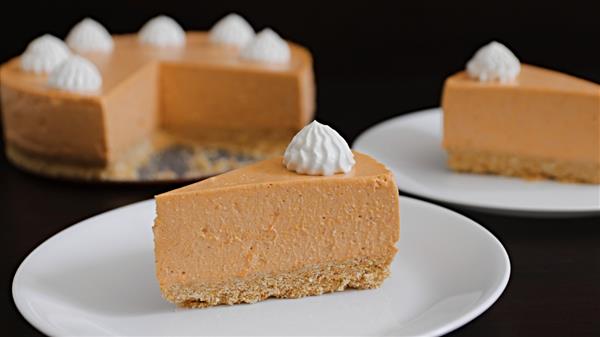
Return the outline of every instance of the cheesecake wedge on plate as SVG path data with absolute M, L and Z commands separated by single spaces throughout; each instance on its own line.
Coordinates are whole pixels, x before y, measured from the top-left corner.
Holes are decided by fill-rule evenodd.
M 600 85 L 589 81 L 555 71 L 520 63 L 513 53 L 501 43 L 492 42 L 479 50 L 467 65 L 467 69 L 449 77 L 444 84 L 442 104 L 444 114 L 443 145 L 449 154 L 448 164 L 451 169 L 464 172 L 488 173 L 529 178 L 547 178 L 565 182 L 600 183 Z
M 330 127 L 313 122 L 299 132 L 288 146 L 284 156 L 267 160 L 156 196 L 157 214 L 154 227 L 156 271 L 162 293 L 166 299 L 181 306 L 200 307 L 222 304 L 253 303 L 270 297 L 296 298 L 352 288 L 365 289 L 378 287 L 389 274 L 389 266 L 396 253 L 396 243 L 399 238 L 399 215 L 398 194 L 392 173 L 383 165 L 367 155 L 351 152 L 343 138 Z

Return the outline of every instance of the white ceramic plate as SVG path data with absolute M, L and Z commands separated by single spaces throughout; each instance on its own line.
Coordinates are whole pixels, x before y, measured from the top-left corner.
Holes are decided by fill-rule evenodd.
M 600 214 L 600 185 L 572 184 L 541 180 L 537 181 L 530 181 L 517 178 L 488 175 L 457 173 L 449 170 L 446 165 L 447 155 L 441 146 L 442 130 L 442 116 L 441 109 L 430 109 L 393 118 L 371 127 L 359 136 L 353 144 L 354 149 L 373 156 L 388 166 L 394 173 L 400 190 L 419 196 L 448 203 L 496 212 L 520 215 L 545 216 L 564 216 Z
M 272 299 L 252 305 L 222 306 L 205 309 L 180 309 L 162 299 L 154 273 L 153 241 L 151 227 L 155 212 L 153 201 L 145 201 L 107 212 L 84 221 L 59 233 L 42 244 L 27 257 L 17 271 L 13 283 L 13 296 L 18 309 L 32 325 L 48 335 L 353 335 L 439 335 L 457 328 L 484 312 L 500 295 L 508 282 L 510 267 L 507 253 L 497 239 L 476 223 L 452 211 L 418 200 L 401 197 L 401 235 L 398 254 L 393 263 L 392 275 L 379 289 L 343 292 L 299 299 Z

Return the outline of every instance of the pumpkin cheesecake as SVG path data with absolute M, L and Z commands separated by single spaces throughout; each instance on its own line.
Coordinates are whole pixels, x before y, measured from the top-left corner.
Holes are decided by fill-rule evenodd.
M 397 250 L 396 243 L 399 237 L 399 223 L 398 194 L 392 173 L 383 165 L 367 155 L 351 152 L 344 140 L 332 128 L 313 122 L 296 135 L 283 156 L 269 159 L 178 189 L 156 196 L 156 219 L 153 227 L 155 246 L 156 272 L 163 296 L 179 306 L 200 307 L 222 304 L 253 303 L 270 297 L 295 298 L 353 288 L 365 289 L 378 287 L 389 274 L 389 266 Z
M 496 41 L 479 50 L 468 64 L 466 70 L 451 76 L 445 82 L 442 101 L 444 117 L 443 147 L 448 151 L 448 163 L 450 168 L 462 172 L 489 173 L 527 178 L 547 178 L 565 182 L 600 183 L 600 85 L 555 71 L 520 63 L 510 50 Z
M 281 154 L 292 136 L 314 117 L 315 94 L 311 54 L 305 48 L 282 39 L 274 31 L 267 29 L 256 34 L 246 21 L 236 15 L 229 15 L 215 25 L 210 32 L 186 32 L 172 19 L 162 16 L 150 20 L 138 33 L 112 36 L 97 22 L 88 18 L 75 26 L 64 42 L 47 34 L 33 41 L 22 56 L 14 58 L 0 67 L 1 106 L 8 157 L 19 166 L 55 175 L 84 175 L 92 178 L 119 177 L 117 170 L 130 162 L 133 157 L 146 158 L 141 152 L 149 152 L 148 147 L 158 147 L 167 140 L 229 150 L 252 157 L 261 158 Z

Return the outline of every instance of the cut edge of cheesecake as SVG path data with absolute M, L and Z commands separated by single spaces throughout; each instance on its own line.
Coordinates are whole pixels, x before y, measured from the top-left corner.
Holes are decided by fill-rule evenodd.
M 302 175 L 286 170 L 279 157 L 267 160 L 156 196 L 157 214 L 154 226 L 157 275 L 163 297 L 179 306 L 188 307 L 204 307 L 223 304 L 252 303 L 272 297 L 281 298 L 296 298 L 343 290 L 347 288 L 368 289 L 379 287 L 390 272 L 390 265 L 397 250 L 396 243 L 399 238 L 399 212 L 397 188 L 391 172 L 383 165 L 366 155 L 355 152 L 356 166 L 350 173 L 324 177 Z M 182 226 L 189 232 L 190 226 L 206 228 L 211 226 L 200 221 L 182 220 L 181 212 L 202 207 L 209 208 L 215 205 L 232 208 L 243 219 L 247 219 L 244 208 L 237 203 L 240 199 L 231 200 L 240 191 L 252 189 L 244 198 L 252 198 L 257 190 L 256 200 L 260 199 L 262 203 L 276 203 L 276 201 L 262 199 L 274 191 L 291 191 L 285 197 L 291 203 L 294 199 L 293 193 L 303 192 L 308 199 L 317 187 L 323 193 L 332 192 L 327 188 L 357 183 L 352 188 L 368 190 L 365 195 L 376 196 L 375 200 L 368 201 L 385 208 L 383 217 L 391 223 L 367 223 L 369 206 L 352 204 L 361 196 L 350 196 L 335 201 L 335 207 L 357 206 L 359 213 L 353 225 L 339 224 L 333 229 L 343 232 L 360 225 L 369 226 L 370 230 L 357 237 L 356 247 L 346 247 L 351 253 L 338 254 L 335 258 L 312 259 L 308 254 L 300 265 L 297 259 L 293 268 L 267 271 L 270 267 L 246 270 L 211 281 L 202 281 L 202 277 L 194 277 L 194 270 L 188 266 L 182 269 L 178 267 L 182 254 L 165 250 L 169 227 L 174 232 L 176 226 Z M 209 237 L 215 228 L 209 229 L 199 236 L 187 232 L 197 240 L 181 243 L 188 238 L 178 235 L 177 246 L 170 249 L 199 254 L 205 234 Z M 313 245 L 317 247 L 333 242 L 342 245 L 351 245 L 346 237 L 337 243 L 327 234 L 317 234 L 308 240 L 324 241 Z M 289 223 L 285 220 L 280 223 L 276 221 L 271 225 L 280 237 L 288 237 L 296 232 L 284 226 Z M 297 221 L 302 222 L 314 215 L 313 209 L 304 211 L 299 207 Z M 261 256 L 261 239 L 250 245 L 252 253 Z M 326 226 L 325 220 L 321 223 L 304 223 L 309 231 Z M 234 243 L 226 251 L 230 254 L 236 254 L 237 245 L 245 246 L 246 242 Z M 309 183 L 304 189 L 293 184 L 302 181 Z M 268 247 L 267 252 L 277 252 L 278 245 Z M 288 241 L 293 253 L 298 242 Z M 219 227 L 222 236 L 227 236 L 228 229 Z M 206 201 L 219 199 L 226 204 L 212 203 Z M 220 246 L 213 240 L 212 250 L 218 250 Z M 301 235 L 293 240 L 306 240 L 309 238 Z M 227 265 L 241 263 L 235 258 Z M 367 247 L 359 248 L 361 239 Z M 273 264 L 279 266 L 282 261 L 274 260 Z M 167 214 L 177 220 L 164 219 Z M 196 258 L 190 264 L 201 263 Z M 295 217 L 297 213 L 289 212 L 290 216 Z M 234 232 L 243 238 L 244 233 Z M 270 215 L 268 210 L 261 210 Z M 287 214 L 283 209 L 282 216 Z
M 445 82 L 442 98 L 442 108 L 444 112 L 444 135 L 442 144 L 448 154 L 448 165 L 450 169 L 460 172 L 495 174 L 531 179 L 551 179 L 563 182 L 570 182 L 600 184 L 600 85 L 593 82 L 553 70 L 531 65 L 523 64 L 519 76 L 513 83 L 481 82 L 470 78 L 466 72 L 462 71 L 448 77 Z M 506 98 L 500 98 L 492 93 L 498 92 L 505 96 L 531 94 L 536 100 L 520 98 L 519 112 L 532 111 L 537 107 L 535 103 L 544 100 L 540 97 L 565 97 L 561 99 L 556 99 L 556 104 L 565 104 L 567 97 L 583 104 L 586 112 L 572 110 L 570 113 L 586 114 L 588 122 L 589 140 L 593 148 L 587 150 L 589 160 L 560 159 L 557 155 L 522 153 L 512 150 L 500 151 L 496 149 L 492 150 L 481 146 L 474 132 L 467 143 L 466 138 L 458 143 L 453 135 L 457 132 L 458 114 L 462 113 L 458 105 L 449 99 L 449 90 L 457 90 L 466 98 L 468 92 L 473 98 L 478 98 L 477 93 L 471 91 L 475 90 L 496 102 L 505 102 Z M 471 111 L 468 119 L 475 118 L 474 101 L 465 104 L 464 109 Z M 484 131 L 480 130 L 476 132 L 485 132 L 488 137 L 500 128 L 488 126 Z M 466 125 L 474 121 L 461 119 L 463 132 L 470 128 Z M 449 128 L 449 119 L 453 119 L 454 131 Z M 478 118 L 483 118 L 485 109 L 481 108 Z M 497 118 L 496 125 L 507 123 L 506 118 L 504 122 Z M 508 104 L 503 110 L 508 114 L 510 106 Z M 524 108 L 524 102 L 531 106 L 528 110 Z M 553 150 L 556 154 L 560 150 Z M 521 119 L 525 117 L 512 117 Z M 594 137 L 596 145 L 594 149 Z

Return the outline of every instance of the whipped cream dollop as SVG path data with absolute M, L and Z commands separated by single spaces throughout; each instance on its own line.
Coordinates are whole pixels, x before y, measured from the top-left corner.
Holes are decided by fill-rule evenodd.
M 520 72 L 521 67 L 518 58 L 505 46 L 499 42 L 493 41 L 479 49 L 467 64 L 466 69 L 469 76 L 483 82 L 491 81 L 510 82 L 516 79 Z
M 283 164 L 287 169 L 301 174 L 329 176 L 338 173 L 346 173 L 350 172 L 355 164 L 354 156 L 347 143 L 335 130 L 328 126 L 315 121 L 313 121 L 296 134 L 288 146 L 284 154 Z
M 20 60 L 20 65 L 22 70 L 39 74 L 49 73 L 68 58 L 71 54 L 66 44 L 61 40 L 49 34 L 45 34 L 31 41 L 27 47 Z
M 148 21 L 140 30 L 138 34 L 138 38 L 141 43 L 152 45 L 158 47 L 180 47 L 185 45 L 186 37 L 185 32 L 181 26 L 176 21 L 169 17 L 162 15 L 160 15 Z
M 291 55 L 289 46 L 286 41 L 281 38 L 277 33 L 267 27 L 257 34 L 241 51 L 241 57 L 248 60 L 265 63 L 284 64 L 289 62 Z
M 101 88 L 102 84 L 102 78 L 96 66 L 90 61 L 78 55 L 72 55 L 66 60 L 52 71 L 48 78 L 48 85 L 51 87 L 62 90 L 74 92 L 94 92 Z
M 243 18 L 235 13 L 231 13 L 220 20 L 211 28 L 209 37 L 212 42 L 233 45 L 241 48 L 248 44 L 255 36 L 255 32 L 248 22 Z
M 79 53 L 94 52 L 111 52 L 114 47 L 114 43 L 110 34 L 106 29 L 106 28 L 96 21 L 90 18 L 85 18 L 73 27 L 67 36 L 66 42 L 69 47 Z

